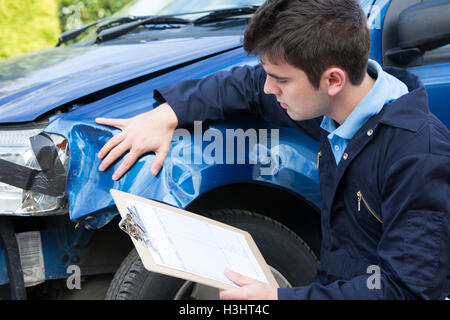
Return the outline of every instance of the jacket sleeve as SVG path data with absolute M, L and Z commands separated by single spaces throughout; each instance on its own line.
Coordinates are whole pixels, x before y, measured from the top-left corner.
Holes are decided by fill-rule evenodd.
M 315 282 L 303 287 L 287 288 L 278 288 L 278 299 L 281 300 L 383 300 L 387 299 L 391 300 L 406 299 L 417 299 L 415 296 L 399 287 L 397 283 L 384 274 L 381 268 L 379 273 L 375 273 L 358 276 L 350 280 L 338 280 L 327 285 L 325 285 Z M 380 276 L 378 281 L 376 277 Z
M 295 121 L 291 119 L 277 101 L 275 96 L 263 93 L 266 74 L 261 65 L 247 66 L 235 67 L 228 71 L 220 71 L 202 79 L 186 80 L 167 86 L 159 88 L 154 91 L 154 97 L 158 103 L 168 102 L 174 111 L 178 119 L 179 127 L 188 127 L 193 125 L 194 121 L 204 121 L 225 120 L 228 116 L 239 113 L 249 113 L 256 114 L 266 121 L 282 126 L 298 128 L 313 138 L 319 140 L 321 118 L 302 121 Z
M 444 152 L 440 153 L 432 153 L 416 154 L 403 157 L 391 165 L 387 172 L 382 191 L 382 213 L 384 221 L 383 228 L 383 234 L 378 247 L 378 254 L 386 271 L 391 277 L 404 285 L 404 289 L 423 299 L 443 299 L 443 295 L 450 294 L 449 282 L 450 277 L 450 145 L 448 131 L 439 144 Z M 429 139 L 437 140 L 437 134 Z
M 443 299 L 450 294 L 450 180 L 450 153 L 446 154 L 419 154 L 403 157 L 391 165 L 386 173 L 382 193 L 382 206 L 383 232 L 378 245 L 379 266 L 379 282 L 377 286 L 374 272 L 345 281 L 339 280 L 325 286 L 316 282 L 304 287 L 288 289 L 278 289 L 279 299 Z M 449 149 L 448 139 L 443 144 Z

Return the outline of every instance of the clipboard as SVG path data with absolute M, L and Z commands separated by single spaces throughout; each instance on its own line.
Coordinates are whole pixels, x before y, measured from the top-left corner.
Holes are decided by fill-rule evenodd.
M 111 188 L 110 192 L 122 218 L 119 224 L 120 228 L 129 235 L 138 253 L 145 268 L 150 271 L 167 275 L 203 284 L 209 286 L 221 289 L 227 289 L 236 288 L 236 285 L 226 283 L 207 276 L 182 270 L 158 263 L 158 256 L 154 255 L 160 253 L 152 247 L 151 230 L 147 230 L 141 218 L 142 212 L 138 212 L 136 207 L 130 207 L 129 203 L 133 201 L 140 204 L 153 207 L 157 210 L 162 209 L 165 213 L 170 212 L 170 214 L 181 215 L 209 225 L 213 228 L 218 227 L 234 232 L 244 237 L 250 251 L 253 255 L 252 259 L 256 261 L 268 284 L 278 289 L 278 285 L 275 279 L 253 239 L 248 232 L 214 220 L 182 209 L 117 190 Z

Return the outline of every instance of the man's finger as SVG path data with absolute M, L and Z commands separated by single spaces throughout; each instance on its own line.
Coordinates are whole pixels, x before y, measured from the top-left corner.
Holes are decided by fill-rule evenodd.
M 156 176 L 162 167 L 169 150 L 165 149 L 161 149 L 156 152 L 155 153 L 155 157 L 152 164 L 151 169 L 151 173 L 155 176 Z
M 110 151 L 112 149 L 119 144 L 124 140 L 126 135 L 124 134 L 126 133 L 122 132 L 109 139 L 109 140 L 101 149 L 98 153 L 97 156 L 101 159 L 105 157 Z
M 224 272 L 227 277 L 228 278 L 235 283 L 240 286 L 243 286 L 248 284 L 255 280 L 250 278 L 249 278 L 243 275 L 232 271 L 226 268 Z
M 133 166 L 140 156 L 141 155 L 131 150 L 129 154 L 125 157 L 123 161 L 119 167 L 114 173 L 112 177 L 113 180 L 118 180 Z
M 245 299 L 245 297 L 241 290 L 238 288 L 239 289 L 234 289 L 220 290 L 219 293 L 219 299 L 224 300 L 241 300 Z
M 123 128 L 125 124 L 127 119 L 122 119 L 104 118 L 100 117 L 95 119 L 96 123 L 104 125 L 106 125 L 122 129 Z
M 105 170 L 113 163 L 118 159 L 126 152 L 130 149 L 129 144 L 128 146 L 127 140 L 125 140 L 112 149 L 104 159 L 100 165 L 99 170 L 103 171 Z

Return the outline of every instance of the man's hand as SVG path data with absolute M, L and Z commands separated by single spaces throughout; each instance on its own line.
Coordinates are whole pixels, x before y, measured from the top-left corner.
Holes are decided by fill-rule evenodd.
M 278 293 L 277 289 L 269 285 L 264 283 L 244 276 L 226 269 L 225 274 L 229 279 L 241 287 L 239 288 L 223 290 L 220 290 L 220 299 L 225 300 L 278 300 Z
M 152 110 L 141 114 L 129 119 L 119 119 L 97 118 L 96 123 L 111 126 L 121 129 L 123 131 L 116 135 L 107 142 L 98 153 L 98 157 L 103 160 L 99 167 L 99 171 L 105 171 L 108 167 L 125 153 L 131 151 L 124 159 L 122 163 L 112 176 L 113 180 L 118 180 L 126 173 L 143 154 L 150 152 L 155 152 L 155 157 L 151 169 L 152 175 L 157 175 L 170 149 L 171 140 L 178 123 L 176 115 L 168 103 L 165 103 Z

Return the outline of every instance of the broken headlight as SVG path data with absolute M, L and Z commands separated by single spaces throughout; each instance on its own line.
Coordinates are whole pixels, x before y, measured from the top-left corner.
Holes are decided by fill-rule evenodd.
M 44 133 L 42 128 L 34 128 L 18 130 L 13 129 L 0 128 L 0 214 L 31 215 L 53 214 L 63 208 L 65 204 L 65 185 L 69 155 L 68 144 L 62 136 Z

